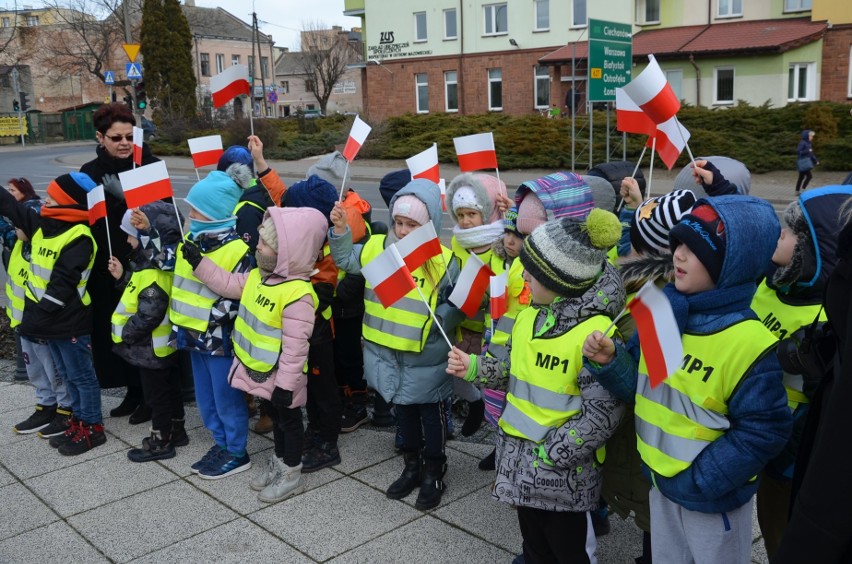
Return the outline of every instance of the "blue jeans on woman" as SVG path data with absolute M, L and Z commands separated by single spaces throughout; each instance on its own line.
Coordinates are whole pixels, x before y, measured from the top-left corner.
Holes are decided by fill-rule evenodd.
M 52 339 L 48 341 L 53 358 L 57 373 L 65 383 L 70 400 L 73 413 L 75 418 L 89 425 L 102 423 L 101 389 L 92 363 L 91 340 L 89 335 L 82 335 L 65 339 Z

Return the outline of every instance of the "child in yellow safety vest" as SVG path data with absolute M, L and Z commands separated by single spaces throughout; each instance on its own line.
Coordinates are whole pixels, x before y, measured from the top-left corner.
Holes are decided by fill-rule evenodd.
M 681 334 L 684 359 L 671 375 L 652 386 L 646 357 L 658 347 L 641 349 L 638 332 L 625 347 L 596 331 L 588 335 L 582 350 L 592 374 L 621 400 L 634 402 L 637 446 L 652 487 L 649 494 L 652 554 L 654 563 L 709 562 L 750 562 L 752 551 L 752 506 L 761 468 L 781 450 L 789 436 L 792 423 L 781 379 L 781 370 L 774 352 L 776 341 L 750 308 L 757 281 L 771 258 L 780 229 L 774 210 L 768 202 L 753 197 L 736 195 L 701 199 L 669 233 L 676 282 L 663 287 Z
M 497 471 L 492 497 L 517 508 L 518 521 L 523 538 L 523 554 L 525 562 L 593 562 L 596 545 L 590 512 L 599 505 L 604 444 L 618 426 L 624 405 L 597 382 L 583 366 L 581 350 L 584 339 L 591 330 L 605 331 L 624 305 L 624 291 L 617 273 L 606 261 L 607 251 L 619 240 L 621 226 L 615 214 L 595 208 L 585 219 L 565 218 L 545 223 L 526 237 L 520 256 L 531 291 L 532 304 L 517 315 L 507 347 L 508 358 L 469 355 L 455 347 L 449 354 L 447 372 L 465 380 L 507 390 L 507 404 L 500 418 L 496 457 Z
M 120 225 L 132 250 L 130 261 L 132 271 L 125 271 L 121 262 L 115 257 L 110 258 L 108 269 L 124 292 L 112 316 L 113 352 L 132 365 L 139 367 L 142 387 L 146 403 L 151 408 L 152 420 L 150 436 L 142 440 L 142 447 L 131 449 L 128 453 L 129 461 L 144 462 L 173 458 L 176 454 L 175 447 L 187 445 L 189 441 L 184 424 L 184 410 L 176 350 L 169 342 L 171 330 L 168 313 L 177 245 L 181 240 L 180 221 L 172 204 L 158 200 L 134 210 L 126 210 Z M 153 224 L 156 235 L 152 240 L 149 229 Z
M 444 488 L 446 424 L 443 402 L 452 394 L 452 384 L 445 371 L 447 345 L 416 288 L 385 309 L 368 282 L 365 291 L 365 312 L 363 326 L 365 375 L 369 385 L 388 402 L 395 405 L 405 467 L 401 477 L 388 488 L 385 495 L 392 499 L 403 499 L 416 488 L 420 489 L 415 505 L 419 509 L 430 509 L 439 505 Z M 329 241 L 334 262 L 349 274 L 360 274 L 362 266 L 368 264 L 390 245 L 429 221 L 433 221 L 436 232 L 440 233 L 441 215 L 440 191 L 437 185 L 425 179 L 414 179 L 397 192 L 390 201 L 389 209 L 393 227 L 387 236 L 374 234 L 364 245 L 354 245 L 343 207 L 338 203 L 330 214 L 334 227 L 329 230 Z M 461 312 L 445 301 L 450 281 L 458 277 L 459 268 L 450 251 L 442 246 L 441 256 L 434 256 L 411 274 L 445 331 L 450 334 L 463 317 Z
M 240 299 L 240 310 L 234 325 L 233 342 L 236 355 L 227 379 L 233 388 L 258 396 L 268 401 L 267 409 L 273 421 L 274 453 L 251 480 L 250 487 L 259 492 L 258 500 L 269 503 L 280 501 L 302 490 L 302 464 L 303 438 L 302 407 L 307 401 L 307 381 L 308 341 L 312 334 L 318 300 L 309 278 L 326 237 L 327 219 L 317 210 L 309 208 L 286 209 L 271 207 L 266 212 L 260 228 L 256 253 L 257 267 L 246 273 L 231 273 L 208 259 L 202 259 L 195 270 L 195 275 L 217 294 L 233 299 Z

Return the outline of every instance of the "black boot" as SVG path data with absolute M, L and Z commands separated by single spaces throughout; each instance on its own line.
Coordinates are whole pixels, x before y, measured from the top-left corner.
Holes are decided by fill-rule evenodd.
M 484 418 L 484 401 L 480 399 L 473 402 L 469 402 L 469 410 L 462 428 L 462 435 L 466 437 L 472 436 L 479 428 Z
M 185 419 L 171 419 L 171 443 L 176 447 L 188 446 L 189 442 L 189 438 L 185 429 Z
M 152 416 L 151 408 L 143 401 L 132 413 L 128 420 L 131 425 L 136 425 L 150 421 Z
M 484 458 L 479 462 L 478 467 L 481 470 L 495 470 L 496 466 L 496 447 L 491 453 Z
M 381 396 L 378 392 L 376 392 L 374 398 L 372 421 L 372 425 L 379 427 L 389 427 L 395 423 L 390 406 Z
M 131 449 L 128 453 L 128 459 L 133 462 L 141 463 L 172 458 L 176 456 L 175 447 L 168 432 L 157 431 L 152 429 L 150 437 L 144 438 L 142 448 Z
M 401 499 L 409 495 L 421 482 L 421 461 L 419 452 L 403 452 L 404 469 L 401 475 L 386 491 L 386 496 L 390 499 Z
M 442 494 L 446 487 L 443 478 L 447 468 L 446 463 L 446 457 L 439 459 L 424 459 L 420 490 L 415 503 L 415 508 L 422 510 L 432 509 L 440 504 Z
M 127 392 L 121 403 L 115 408 L 110 411 L 110 417 L 119 417 L 131 415 L 143 401 L 142 397 L 141 388 L 131 386 L 127 388 Z

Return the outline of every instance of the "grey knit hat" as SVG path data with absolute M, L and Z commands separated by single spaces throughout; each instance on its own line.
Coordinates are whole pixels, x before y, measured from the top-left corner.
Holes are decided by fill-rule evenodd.
M 548 222 L 535 229 L 525 240 L 520 255 L 521 263 L 529 274 L 545 287 L 564 297 L 578 297 L 591 287 L 602 273 L 608 252 L 620 239 L 621 225 L 617 217 L 610 212 L 596 208 L 583 220 L 568 217 Z
M 278 234 L 273 219 L 267 213 L 267 215 L 261 224 L 258 228 L 258 233 L 263 242 L 270 247 L 277 253 L 278 251 Z
M 772 281 L 775 286 L 789 286 L 801 279 L 811 277 L 816 271 L 815 245 L 810 230 L 798 198 L 788 205 L 783 213 L 782 220 L 785 226 L 795 235 L 797 239 L 791 259 L 787 265 L 778 267 L 773 276 Z
M 339 187 L 343 181 L 346 165 L 346 160 L 338 150 L 321 157 L 316 163 L 309 168 L 306 174 L 306 179 L 315 174 L 335 187 Z
M 657 254 L 669 252 L 669 232 L 681 219 L 685 214 L 689 213 L 696 201 L 694 193 L 689 190 L 676 190 L 667 194 L 649 199 L 644 202 L 635 210 L 630 229 L 630 238 L 633 249 L 639 254 Z

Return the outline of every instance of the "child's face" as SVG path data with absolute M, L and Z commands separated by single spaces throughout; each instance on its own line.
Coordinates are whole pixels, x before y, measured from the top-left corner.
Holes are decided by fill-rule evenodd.
M 508 256 L 515 258 L 519 256 L 523 243 L 523 239 L 514 233 L 506 231 L 504 235 L 503 241 L 506 252 Z
M 545 287 L 527 271 L 524 272 L 524 280 L 528 283 L 533 304 L 548 305 L 552 303 L 558 295 L 558 294 Z
M 129 235 L 127 235 L 127 242 L 131 247 L 131 248 L 135 250 L 138 249 L 139 245 L 139 241 L 136 237 Z
M 188 216 L 190 220 L 191 219 L 202 221 L 210 221 L 210 219 L 199 212 L 191 206 L 189 212 Z
M 271 247 L 264 242 L 263 238 L 258 238 L 258 243 L 256 249 L 258 253 L 264 256 L 273 257 L 277 256 L 277 252 Z
M 58 204 L 48 193 L 45 197 L 44 202 L 44 206 L 49 207 L 53 207 L 58 205 Z
M 675 286 L 677 290 L 684 294 L 693 294 L 710 290 L 715 288 L 715 284 L 706 268 L 694 253 L 684 244 L 680 243 L 676 248 L 673 255 L 673 264 L 675 268 Z
M 776 266 L 785 266 L 790 265 L 798 239 L 794 232 L 785 226 L 781 231 L 776 248 L 771 260 Z
M 421 226 L 419 223 L 409 218 L 402 216 L 398 216 L 394 218 L 394 231 L 397 238 L 402 239 L 408 234 Z
M 467 229 L 483 225 L 483 220 L 482 215 L 478 210 L 469 208 L 458 208 L 455 212 L 456 218 L 461 229 Z

